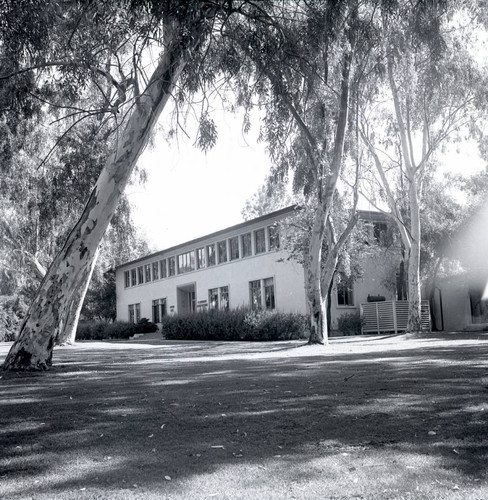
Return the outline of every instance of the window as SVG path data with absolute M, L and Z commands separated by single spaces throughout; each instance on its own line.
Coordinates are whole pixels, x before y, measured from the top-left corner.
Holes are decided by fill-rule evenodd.
M 167 299 L 163 298 L 161 299 L 153 300 L 152 303 L 153 323 L 160 323 L 163 317 L 167 314 L 166 300 Z
M 203 248 L 199 248 L 196 250 L 197 256 L 197 267 L 198 269 L 205 268 L 206 266 L 206 261 L 205 248 L 201 247 Z
M 125 271 L 124 274 L 124 278 L 125 288 L 131 287 L 130 286 L 130 271 Z
M 159 278 L 159 263 L 157 262 L 153 262 L 152 265 L 152 274 L 153 280 L 158 280 Z
M 135 323 L 139 323 L 141 318 L 140 315 L 140 303 L 136 303 L 138 304 L 132 304 L 128 306 L 129 316 L 129 323 L 133 324 Z
M 262 309 L 271 310 L 275 310 L 275 297 L 274 278 L 268 278 L 252 281 L 249 283 L 250 299 L 250 306 L 252 310 L 258 310 Z
M 249 282 L 250 298 L 250 306 L 252 310 L 258 310 L 262 308 L 261 284 L 261 280 L 257 280 Z
M 206 248 L 207 252 L 207 264 L 208 266 L 212 266 L 216 264 L 216 259 L 215 244 L 210 244 L 209 246 L 208 244 Z
M 219 289 L 220 300 L 220 304 L 219 306 L 221 310 L 228 310 L 229 308 L 229 290 L 228 286 L 224 286 Z
M 150 282 L 151 280 L 151 264 L 146 264 L 144 267 L 145 280 L 146 282 Z
M 210 289 L 208 293 L 209 299 L 209 308 L 210 310 L 214 309 L 227 310 L 229 309 L 229 289 L 228 285 L 223 287 Z
M 353 284 L 352 279 L 346 276 L 341 274 L 338 279 L 337 284 L 337 299 L 338 305 L 343 306 L 354 306 L 353 294 L 353 290 L 352 286 Z
M 269 278 L 264 280 L 264 286 L 265 304 L 265 308 L 268 310 L 274 310 L 275 308 L 275 299 L 274 286 L 274 282 L 273 278 Z
M 195 253 L 192 251 L 182 254 L 178 255 L 178 273 L 180 274 L 192 271 L 195 269 Z
M 137 268 L 138 284 L 143 284 L 144 282 L 144 270 L 143 266 L 141 266 Z
M 268 233 L 269 241 L 268 239 L 269 245 L 269 251 L 276 250 L 280 249 L 279 228 L 277 225 L 271 225 L 273 226 L 268 226 Z
M 230 260 L 234 260 L 239 259 L 239 240 L 237 236 L 229 239 L 230 251 Z
M 252 250 L 251 233 L 248 233 L 241 235 L 242 254 L 242 258 L 247 257 L 252 255 Z
M 217 246 L 218 252 L 218 262 L 219 264 L 225 262 L 227 262 L 227 243 L 224 239 L 224 241 L 218 242 Z
M 168 259 L 168 276 L 174 276 L 176 273 L 176 259 L 175 257 L 171 257 L 169 258 Z
M 218 305 L 219 301 L 218 296 L 218 288 L 214 288 L 209 290 L 209 309 L 218 309 Z
M 483 288 L 470 287 L 469 292 L 471 315 L 471 320 L 473 324 L 478 324 L 487 322 L 488 316 L 488 304 L 486 300 L 487 299 L 483 299 Z
M 161 277 L 163 279 L 167 277 L 167 261 L 168 260 L 164 259 L 160 261 L 160 265 Z
M 137 273 L 135 268 L 133 269 L 131 269 L 131 286 L 135 286 L 137 283 Z
M 254 232 L 255 242 L 255 253 L 257 254 L 262 253 L 266 251 L 265 238 L 265 229 L 263 228 Z

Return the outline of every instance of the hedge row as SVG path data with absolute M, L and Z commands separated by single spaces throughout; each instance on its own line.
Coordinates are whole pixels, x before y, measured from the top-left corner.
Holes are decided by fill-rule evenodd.
M 179 340 L 234 340 L 257 341 L 288 340 L 307 338 L 310 334 L 307 319 L 305 315 L 266 311 L 252 311 L 245 309 L 235 309 L 228 311 L 222 311 L 214 310 L 207 312 L 192 313 L 187 315 L 165 316 L 162 322 L 162 333 L 166 339 Z
M 137 333 L 147 333 L 157 331 L 157 325 L 148 321 L 148 320 L 144 318 L 137 324 L 131 324 L 123 322 L 112 322 L 112 323 L 100 321 L 83 321 L 78 324 L 76 340 L 93 340 L 116 339 L 127 339 Z

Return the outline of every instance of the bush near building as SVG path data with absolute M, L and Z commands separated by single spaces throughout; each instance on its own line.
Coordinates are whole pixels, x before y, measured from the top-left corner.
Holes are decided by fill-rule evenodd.
M 117 339 L 127 339 L 138 333 L 148 333 L 157 331 L 157 325 L 144 318 L 142 318 L 138 324 L 133 324 L 122 322 L 87 321 L 80 321 L 77 329 L 76 340 L 94 340 Z
M 338 319 L 338 329 L 340 333 L 345 336 L 354 335 L 361 335 L 362 331 L 362 327 L 364 324 L 364 319 L 361 317 L 359 312 L 355 312 L 353 313 L 345 314 L 341 315 Z
M 305 339 L 310 335 L 307 317 L 300 314 L 284 313 L 273 311 L 251 311 L 243 308 L 226 311 L 213 310 L 208 312 L 193 313 L 188 315 L 164 316 L 162 323 L 162 332 L 166 339 L 179 340 L 212 340 L 271 341 Z

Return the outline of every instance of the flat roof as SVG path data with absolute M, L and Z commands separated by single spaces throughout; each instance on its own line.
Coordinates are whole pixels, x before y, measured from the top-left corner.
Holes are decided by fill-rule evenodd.
M 139 262 L 162 254 L 175 252 L 177 250 L 190 245 L 195 245 L 202 241 L 220 236 L 221 235 L 228 232 L 244 228 L 247 226 L 285 215 L 294 211 L 300 207 L 297 205 L 293 205 L 270 213 L 223 229 L 197 238 L 144 256 L 124 263 L 116 266 L 116 269 L 129 265 L 132 265 Z

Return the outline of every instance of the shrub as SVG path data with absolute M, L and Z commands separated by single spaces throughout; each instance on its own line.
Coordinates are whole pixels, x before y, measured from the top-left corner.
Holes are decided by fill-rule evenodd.
M 354 313 L 344 314 L 338 318 L 338 328 L 342 335 L 361 335 L 361 329 L 364 324 L 364 319 L 361 317 L 359 311 Z
M 81 321 L 78 325 L 76 337 L 77 340 L 93 340 L 116 339 L 127 339 L 134 335 L 137 325 L 121 322 L 115 322 L 111 323 L 100 321 Z
M 166 339 L 183 340 L 238 340 L 255 341 L 288 340 L 306 338 L 309 334 L 307 318 L 303 315 L 270 311 L 252 311 L 241 308 L 228 311 L 213 310 L 208 312 L 199 312 L 186 315 L 164 316 L 162 323 L 162 331 Z
M 135 328 L 134 332 L 137 333 L 149 333 L 157 331 L 158 327 L 157 324 L 151 322 L 146 318 L 141 318 L 137 324 L 135 326 L 134 324 Z
M 26 313 L 28 308 L 18 297 L 6 296 L 0 296 L 0 342 L 13 341 L 18 333 L 21 323 Z

